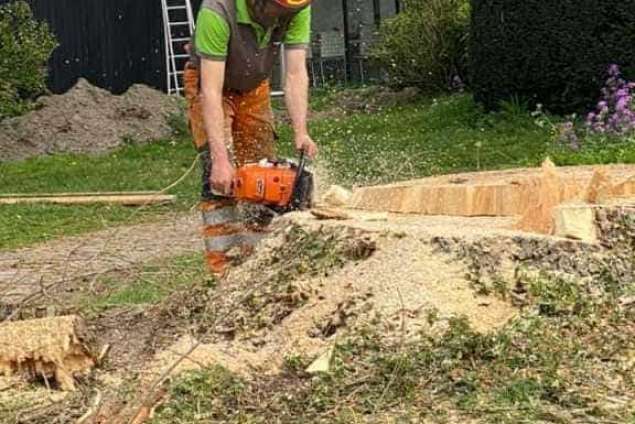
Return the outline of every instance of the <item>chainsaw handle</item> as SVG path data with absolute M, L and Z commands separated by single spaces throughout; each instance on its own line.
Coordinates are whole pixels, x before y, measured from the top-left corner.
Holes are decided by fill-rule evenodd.
M 306 154 L 304 149 L 300 149 L 300 153 L 298 165 L 298 175 L 300 175 L 303 171 L 305 167 L 306 163 Z
M 298 187 L 300 182 L 301 177 L 304 171 L 306 164 L 306 155 L 304 149 L 300 149 L 300 153 L 297 170 L 295 179 L 293 185 L 292 189 L 292 193 L 296 193 Z M 297 207 L 298 205 L 296 199 L 292 199 L 293 207 Z

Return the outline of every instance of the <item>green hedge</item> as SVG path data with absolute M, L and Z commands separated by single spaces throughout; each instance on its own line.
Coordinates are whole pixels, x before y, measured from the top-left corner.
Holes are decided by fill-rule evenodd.
M 390 84 L 397 87 L 415 86 L 426 91 L 447 91 L 458 80 L 464 80 L 467 63 L 467 42 L 469 19 L 469 0 L 403 0 L 404 10 L 393 18 L 383 21 L 379 33 L 379 39 L 373 49 L 373 55 L 387 72 Z
M 0 6 L 0 119 L 9 116 L 17 115 L 28 109 L 29 101 L 46 92 L 46 64 L 52 52 L 57 45 L 55 37 L 49 30 L 47 24 L 34 20 L 32 12 L 28 3 L 24 1 L 15 1 Z
M 587 109 L 597 100 L 609 63 L 619 64 L 627 77 L 635 77 L 635 0 L 624 0 L 617 2 L 613 0 L 472 0 L 471 36 L 470 41 L 470 84 L 477 100 L 483 103 L 490 109 L 496 108 L 502 100 L 513 98 L 525 100 L 531 105 L 542 103 L 547 110 L 558 113 L 569 113 Z

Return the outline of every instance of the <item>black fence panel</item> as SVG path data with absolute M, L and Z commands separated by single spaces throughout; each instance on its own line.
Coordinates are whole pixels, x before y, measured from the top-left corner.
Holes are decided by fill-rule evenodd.
M 36 18 L 47 22 L 57 37 L 60 45 L 54 52 L 49 63 L 49 89 L 57 94 L 68 90 L 80 77 L 84 77 L 93 84 L 117 94 L 122 93 L 135 83 L 141 83 L 160 89 L 165 89 L 165 62 L 161 7 L 160 0 L 29 0 Z M 9 0 L 0 0 L 1 5 Z
M 117 94 L 124 92 L 133 84 L 143 84 L 165 91 L 167 87 L 162 13 L 160 0 L 28 0 L 37 19 L 46 21 L 57 37 L 60 46 L 54 51 L 49 63 L 49 89 L 55 93 L 66 92 L 81 76 L 93 84 Z M 308 65 L 314 87 L 332 84 L 344 85 L 370 82 L 377 73 L 368 63 L 364 47 L 369 41 L 368 36 L 379 20 L 395 13 L 394 0 L 317 0 L 313 12 L 322 15 L 321 24 L 314 28 L 314 35 Z M 191 0 L 194 14 L 198 11 L 202 0 Z M 340 27 L 339 34 L 327 31 L 334 26 Z M 279 85 L 276 68 L 274 72 L 274 85 Z M 382 16 L 378 11 L 378 6 L 385 10 Z M 1 5 L 12 0 L 0 0 Z

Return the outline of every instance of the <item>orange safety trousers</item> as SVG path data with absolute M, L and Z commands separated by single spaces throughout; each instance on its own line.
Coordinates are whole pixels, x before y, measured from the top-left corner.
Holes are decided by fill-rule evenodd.
M 187 112 L 188 124 L 194 146 L 201 153 L 202 175 L 202 200 L 200 206 L 203 222 L 202 234 L 205 241 L 206 261 L 209 269 L 213 274 L 222 275 L 225 271 L 229 261 L 228 252 L 238 246 L 243 253 L 251 251 L 255 245 L 266 233 L 266 224 L 261 213 L 256 210 L 241 209 L 234 199 L 212 194 L 209 181 L 213 164 L 209 152 L 203 117 L 200 89 L 200 74 L 198 69 L 188 63 L 184 70 L 184 91 L 187 102 Z M 241 93 L 225 90 L 223 94 L 225 141 L 232 160 L 237 167 L 266 158 L 272 159 L 275 154 L 275 137 L 273 113 L 271 107 L 269 82 L 265 81 L 252 91 Z

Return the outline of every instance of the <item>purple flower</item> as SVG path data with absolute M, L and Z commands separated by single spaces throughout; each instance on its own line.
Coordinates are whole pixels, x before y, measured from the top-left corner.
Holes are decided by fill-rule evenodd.
M 601 90 L 601 95 L 595 109 L 587 114 L 585 121 L 587 132 L 593 133 L 623 136 L 635 133 L 635 103 L 634 99 L 635 81 L 631 82 L 627 81 L 621 76 L 621 72 L 617 64 L 611 64 L 608 68 L 608 76 Z M 567 141 L 574 149 L 579 143 L 575 129 L 563 124 L 561 128 L 561 137 L 563 141 Z
M 631 96 L 625 96 L 620 98 L 617 102 L 615 107 L 617 112 L 623 112 L 627 110 L 630 105 L 631 100 Z
M 605 128 L 604 124 L 600 122 L 596 122 L 593 126 L 592 128 L 594 132 L 603 133 L 605 132 Z
M 611 64 L 608 69 L 608 74 L 611 76 L 619 76 L 620 74 L 620 70 L 618 65 L 616 64 Z

